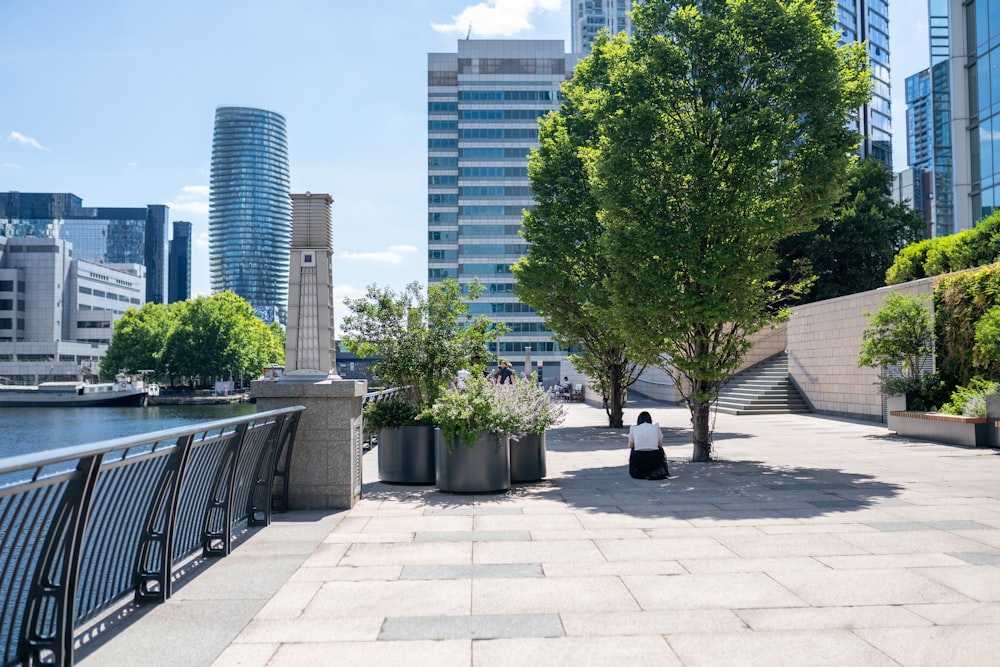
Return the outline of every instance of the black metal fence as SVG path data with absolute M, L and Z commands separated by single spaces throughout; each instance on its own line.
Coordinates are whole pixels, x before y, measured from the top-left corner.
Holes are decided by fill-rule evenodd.
M 289 461 L 302 406 L 297 406 L 240 417 L 0 460 L 0 644 L 4 665 L 72 665 L 75 630 L 131 598 L 138 603 L 163 601 L 170 597 L 175 568 L 194 556 L 221 557 L 230 553 L 234 532 L 244 527 L 268 525 L 272 511 L 287 510 Z

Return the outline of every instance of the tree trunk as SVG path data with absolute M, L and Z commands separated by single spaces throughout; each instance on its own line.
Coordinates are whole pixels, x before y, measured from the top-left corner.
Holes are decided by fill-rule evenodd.
M 611 394 L 608 415 L 610 428 L 623 428 L 623 404 L 624 392 L 622 386 L 623 375 L 621 366 L 616 364 L 609 369 L 609 375 Z
M 697 462 L 709 461 L 711 457 L 712 443 L 712 434 L 710 426 L 710 420 L 712 405 L 712 400 L 705 397 L 711 396 L 709 383 L 704 381 L 693 381 L 689 402 L 693 432 L 693 450 L 692 461 Z

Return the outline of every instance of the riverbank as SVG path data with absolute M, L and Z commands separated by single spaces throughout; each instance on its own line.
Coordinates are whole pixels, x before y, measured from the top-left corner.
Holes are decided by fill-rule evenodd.
M 197 406 L 202 405 L 230 405 L 250 402 L 250 393 L 235 393 L 224 395 L 216 395 L 208 391 L 207 393 L 170 393 L 157 396 L 148 396 L 147 401 L 147 406 L 180 405 Z

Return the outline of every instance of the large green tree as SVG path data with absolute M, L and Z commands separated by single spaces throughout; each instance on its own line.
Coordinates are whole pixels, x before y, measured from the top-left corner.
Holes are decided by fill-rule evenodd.
M 110 347 L 101 362 L 101 374 L 106 377 L 114 378 L 119 371 L 134 372 L 141 370 L 152 370 L 159 374 L 163 372 L 164 364 L 162 357 L 165 343 L 175 323 L 167 305 L 150 302 L 137 309 L 129 309 L 115 322 Z
M 282 362 L 284 354 L 283 345 L 278 334 L 256 316 L 251 303 L 231 292 L 223 292 L 206 297 L 201 297 L 170 305 L 176 312 L 176 323 L 165 343 L 162 359 L 165 365 L 169 365 L 171 375 L 183 375 L 202 379 L 240 377 L 249 378 L 260 377 L 265 365 Z
M 524 214 L 521 234 L 529 243 L 527 252 L 513 267 L 518 298 L 531 306 L 540 314 L 560 346 L 581 350 L 569 358 L 576 368 L 592 379 L 603 396 L 610 427 L 622 427 L 625 390 L 638 378 L 649 359 L 630 358 L 630 349 L 619 328 L 618 316 L 603 283 L 609 272 L 611 259 L 603 252 L 600 242 L 604 229 L 599 214 L 599 203 L 588 182 L 586 166 L 578 150 L 593 139 L 594 124 L 568 101 L 559 114 L 551 114 L 540 122 L 539 147 L 531 152 L 528 169 L 537 205 Z
M 635 37 L 630 41 L 621 36 L 596 44 L 593 55 L 581 63 L 564 93 L 576 107 L 594 115 L 597 139 L 581 149 L 606 229 L 601 242 L 613 262 L 606 283 L 630 347 L 669 357 L 668 367 L 692 412 L 694 460 L 709 460 L 712 449 L 710 414 L 719 389 L 738 368 L 750 344 L 750 335 L 782 317 L 775 303 L 784 295 L 774 279 L 779 241 L 810 229 L 838 200 L 858 137 L 847 125 L 851 115 L 869 95 L 869 77 L 862 45 L 837 46 L 833 0 L 648 0 L 634 8 Z
M 847 191 L 835 205 L 832 215 L 820 220 L 816 229 L 787 240 L 783 245 L 782 254 L 786 262 L 804 258 L 817 278 L 811 290 L 804 296 L 803 301 L 816 301 L 875 289 L 885 284 L 885 275 L 899 251 L 923 237 L 925 223 L 921 216 L 908 205 L 892 201 L 892 172 L 882 163 L 874 158 L 856 162 L 849 170 Z

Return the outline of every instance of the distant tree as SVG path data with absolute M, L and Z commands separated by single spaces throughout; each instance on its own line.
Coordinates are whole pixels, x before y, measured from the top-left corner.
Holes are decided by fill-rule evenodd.
M 603 397 L 610 427 L 622 428 L 625 390 L 637 380 L 649 359 L 629 358 L 630 351 L 622 332 L 617 311 L 604 284 L 612 262 L 599 243 L 605 230 L 599 215 L 599 203 L 590 186 L 580 151 L 593 137 L 593 124 L 567 100 L 559 114 L 551 114 L 540 122 L 539 147 L 531 152 L 528 169 L 537 203 L 533 210 L 524 212 L 522 235 L 529 244 L 526 254 L 513 266 L 517 297 L 537 311 L 561 346 L 580 350 L 569 358 L 575 368 L 590 378 Z
M 114 378 L 119 371 L 134 372 L 141 370 L 153 370 L 158 374 L 163 372 L 164 366 L 162 359 L 164 347 L 174 323 L 167 305 L 151 302 L 144 304 L 140 309 L 130 308 L 115 322 L 110 346 L 100 365 L 101 374 L 108 378 Z
M 668 356 L 671 372 L 691 411 L 695 461 L 712 457 L 710 413 L 719 389 L 738 368 L 750 344 L 750 336 L 783 316 L 774 306 L 783 293 L 773 280 L 779 241 L 812 228 L 816 218 L 827 216 L 843 190 L 850 155 L 859 138 L 846 127 L 849 117 L 868 96 L 869 76 L 862 44 L 838 47 L 832 2 L 809 0 L 790 2 L 646 0 L 632 11 L 636 32 L 631 42 L 622 37 L 597 42 L 592 56 L 580 63 L 563 93 L 579 109 L 594 116 L 596 139 L 581 150 L 606 230 L 601 242 L 612 261 L 606 283 L 631 349 Z
M 249 302 L 232 292 L 224 292 L 170 304 L 176 311 L 176 323 L 167 341 L 163 356 L 164 362 L 169 364 L 172 375 L 182 375 L 204 379 L 260 376 L 265 365 L 279 358 L 277 335 L 261 320 L 255 316 L 253 307 Z
M 834 207 L 832 215 L 819 220 L 817 228 L 786 240 L 782 252 L 785 260 L 805 259 L 816 277 L 815 283 L 801 300 L 811 302 L 876 289 L 884 285 L 886 273 L 900 250 L 922 238 L 925 221 L 910 206 L 892 201 L 892 173 L 884 164 L 874 158 L 856 162 L 849 168 L 847 190 Z

